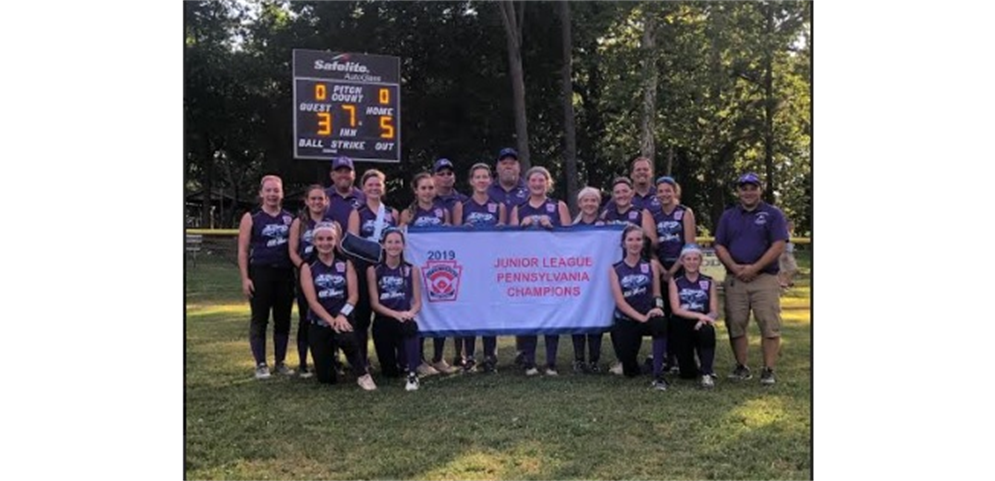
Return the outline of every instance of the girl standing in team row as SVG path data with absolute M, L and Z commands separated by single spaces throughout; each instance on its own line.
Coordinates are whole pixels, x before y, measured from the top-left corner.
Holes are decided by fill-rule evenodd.
M 298 373 L 303 379 L 311 376 L 307 363 L 309 322 L 308 311 L 308 303 L 303 292 L 299 275 L 301 267 L 314 259 L 315 253 L 313 243 L 313 228 L 319 223 L 325 221 L 334 222 L 326 215 L 327 199 L 324 189 L 321 185 L 314 184 L 308 187 L 305 192 L 305 199 L 306 208 L 293 222 L 290 227 L 289 238 L 289 253 L 290 259 L 298 273 L 297 290 L 297 302 L 299 314 L 299 324 L 297 334 L 297 343 L 299 358 L 299 366 Z
M 513 208 L 509 224 L 513 226 L 550 228 L 570 225 L 569 213 L 565 203 L 548 197 L 548 193 L 553 190 L 553 183 L 549 171 L 542 166 L 531 167 L 526 174 L 526 179 L 530 195 L 527 201 Z M 531 376 L 539 373 L 535 366 L 535 359 L 537 343 L 537 335 L 520 336 L 525 357 L 525 374 Z M 546 367 L 545 374 L 550 375 L 558 375 L 555 364 L 557 354 L 559 335 L 545 335 L 546 351 Z
M 599 362 L 603 333 L 597 334 L 573 334 L 572 339 L 575 359 L 572 370 L 577 373 L 600 373 Z M 601 202 L 601 194 L 599 190 L 592 187 L 584 187 L 578 194 L 578 205 L 580 212 L 573 222 L 573 226 L 581 226 L 604 225 L 604 221 L 599 218 L 598 212 Z M 589 363 L 585 361 L 585 347 L 589 348 Z
M 266 362 L 265 337 L 270 310 L 273 310 L 274 330 L 275 370 L 281 374 L 290 375 L 294 373 L 284 363 L 289 337 L 294 285 L 293 272 L 287 246 L 290 226 L 294 217 L 282 208 L 283 191 L 281 178 L 272 174 L 262 177 L 260 187 L 261 209 L 254 214 L 247 213 L 241 218 L 238 240 L 238 262 L 242 283 L 243 294 L 250 300 L 251 315 L 249 336 L 250 346 L 255 362 L 255 378 L 260 379 L 270 378 L 270 371 Z
M 346 354 L 358 384 L 363 390 L 375 390 L 376 386 L 365 365 L 360 353 L 358 336 L 351 318 L 358 298 L 357 274 L 351 261 L 336 258 L 335 249 L 340 237 L 338 223 L 324 222 L 316 225 L 313 230 L 313 241 L 317 254 L 314 259 L 301 265 L 301 286 L 309 305 L 308 317 L 310 321 L 308 338 L 312 353 L 317 380 L 321 383 L 333 384 L 337 382 L 337 372 L 333 365 L 334 349 L 342 349 Z
M 349 233 L 377 242 L 381 240 L 383 229 L 393 226 L 397 226 L 398 211 L 383 204 L 382 199 L 384 193 L 386 178 L 383 173 L 375 169 L 370 169 L 363 173 L 361 184 L 366 201 L 350 214 L 348 229 Z M 359 348 L 364 365 L 368 365 L 368 330 L 370 326 L 372 313 L 369 297 L 369 293 L 365 275 L 360 275 L 358 279 L 358 301 L 355 308 L 355 321 L 354 325 L 359 343 Z M 356 268 L 358 272 L 365 273 L 367 268 L 370 264 L 364 261 L 356 260 Z M 381 226 L 379 233 L 377 227 L 378 222 Z
M 477 163 L 471 167 L 469 175 L 469 182 L 473 189 L 473 194 L 456 208 L 460 215 L 454 216 L 454 225 L 458 226 L 463 225 L 471 227 L 490 227 L 503 225 L 507 216 L 505 204 L 493 198 L 488 194 L 492 181 L 491 171 L 489 165 L 482 163 Z M 484 361 L 482 365 L 484 372 L 491 373 L 496 372 L 497 361 L 496 352 L 496 336 L 483 336 Z M 465 370 L 471 372 L 475 369 L 475 337 L 462 337 L 462 351 L 466 353 Z
M 373 339 L 383 375 L 389 378 L 399 377 L 402 368 L 406 368 L 408 374 L 405 389 L 409 391 L 417 390 L 419 386 L 417 369 L 421 362 L 419 347 L 418 327 L 415 319 L 421 307 L 420 273 L 418 268 L 405 261 L 403 255 L 404 243 L 404 235 L 400 230 L 392 228 L 387 230 L 383 240 L 385 255 L 384 261 L 377 265 L 368 267 L 366 272 L 372 308 L 376 314 L 372 329 Z
M 618 177 L 613 181 L 612 190 L 612 201 L 601 214 L 601 218 L 607 224 L 620 223 L 640 226 L 648 236 L 653 246 L 657 245 L 657 238 L 651 213 L 647 210 L 635 205 L 632 201 L 634 192 L 631 181 L 625 177 Z
M 657 236 L 656 255 L 663 267 L 662 277 L 665 284 L 669 289 L 669 280 L 679 273 L 681 266 L 678 258 L 684 245 L 694 243 L 696 232 L 696 223 L 693 211 L 689 207 L 679 204 L 679 200 L 681 193 L 680 187 L 673 177 L 663 176 L 656 180 L 658 198 L 660 202 L 660 207 L 652 210 L 652 215 Z M 673 369 L 677 360 L 673 352 L 668 352 L 667 359 L 668 370 Z M 668 294 L 665 298 L 665 313 L 670 314 L 671 308 Z
M 649 240 L 638 226 L 628 225 L 622 233 L 623 259 L 610 268 L 612 294 L 616 304 L 615 323 L 612 332 L 617 357 L 622 362 L 623 374 L 627 377 L 635 377 L 641 372 L 637 361 L 643 335 L 652 335 L 653 367 L 653 387 L 659 390 L 667 390 L 668 384 L 663 376 L 662 363 L 667 343 L 667 321 L 664 315 L 658 263 L 651 262 Z
M 425 171 L 414 176 L 411 184 L 415 195 L 415 200 L 401 215 L 401 226 L 420 227 L 450 225 L 450 214 L 441 201 L 437 200 L 433 176 Z M 424 376 L 440 373 L 449 374 L 456 370 L 444 361 L 444 352 L 445 338 L 433 338 L 433 350 L 432 365 L 426 364 L 418 366 L 418 372 Z M 419 342 L 419 353 L 424 359 L 424 337 Z M 459 352 L 458 341 L 454 341 L 457 345 L 457 352 Z
M 670 280 L 670 302 L 673 312 L 671 319 L 673 335 L 670 339 L 670 345 L 677 356 L 680 369 L 680 377 L 684 379 L 693 379 L 699 375 L 702 388 L 714 388 L 714 375 L 713 366 L 716 340 L 714 325 L 718 315 L 718 303 L 715 284 L 711 278 L 699 272 L 702 261 L 702 250 L 695 244 L 688 244 L 682 249 L 680 260 L 683 266 L 682 273 Z M 700 365 L 700 370 L 694 359 L 696 351 Z

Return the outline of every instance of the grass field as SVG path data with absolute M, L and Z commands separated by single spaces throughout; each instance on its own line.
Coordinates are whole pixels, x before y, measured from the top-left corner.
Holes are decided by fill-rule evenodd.
M 247 339 L 249 308 L 240 293 L 237 269 L 231 262 L 204 258 L 186 268 L 185 383 L 185 467 L 187 479 L 811 479 L 811 386 L 810 261 L 800 255 L 801 275 L 782 300 L 785 325 L 776 386 L 764 388 L 759 383 L 759 337 L 755 325 L 751 325 L 750 367 L 756 372 L 752 381 L 735 382 L 724 377 L 734 367 L 726 333 L 720 322 L 715 371 L 721 376 L 714 391 L 702 391 L 693 382 L 676 380 L 668 392 L 651 391 L 648 376 L 630 380 L 611 375 L 579 375 L 568 372 L 573 350 L 568 336 L 561 336 L 559 352 L 560 377 L 527 378 L 511 366 L 513 339 L 499 338 L 499 373 L 427 377 L 418 392 L 404 392 L 402 380 L 382 381 L 374 371 L 380 389 L 364 393 L 350 380 L 335 386 L 319 386 L 315 380 L 278 377 L 256 382 Z M 296 368 L 296 310 L 287 363 Z M 607 334 L 603 347 L 602 362 L 614 361 Z M 272 365 L 272 334 L 267 335 L 267 350 Z M 650 353 L 650 341 L 645 339 L 640 357 Z M 452 340 L 447 341 L 446 358 L 452 359 Z

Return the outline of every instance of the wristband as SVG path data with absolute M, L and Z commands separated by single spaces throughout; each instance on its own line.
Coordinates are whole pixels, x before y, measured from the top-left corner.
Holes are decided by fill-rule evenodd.
M 354 307 L 352 304 L 346 303 L 343 308 L 339 311 L 339 314 L 343 315 L 345 317 L 349 317 L 349 316 L 353 311 Z
M 655 307 L 662 309 L 664 308 L 664 301 L 662 297 L 654 297 Z

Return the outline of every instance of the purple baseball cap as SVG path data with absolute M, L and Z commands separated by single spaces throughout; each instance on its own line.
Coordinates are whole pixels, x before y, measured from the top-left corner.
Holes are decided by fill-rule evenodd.
M 515 160 L 519 160 L 519 156 L 517 151 L 512 148 L 503 148 L 499 153 L 498 162 L 507 157 L 513 157 Z
M 761 188 L 762 184 L 758 175 L 752 172 L 749 172 L 739 177 L 737 182 L 737 186 L 752 183 Z
M 433 172 L 439 172 L 439 171 L 447 168 L 454 171 L 454 167 L 452 163 L 449 159 L 443 158 L 439 158 L 434 164 Z
M 351 170 L 355 170 L 352 159 L 348 157 L 344 156 L 339 156 L 334 159 L 332 163 L 332 170 L 336 170 L 343 167 L 349 168 Z

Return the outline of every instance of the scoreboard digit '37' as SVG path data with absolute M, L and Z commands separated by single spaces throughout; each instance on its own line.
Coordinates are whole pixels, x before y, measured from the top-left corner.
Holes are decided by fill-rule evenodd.
M 400 61 L 399 57 L 294 49 L 293 54 L 294 102 L 294 152 L 296 158 L 329 160 L 344 155 L 358 161 L 387 162 L 400 162 Z

